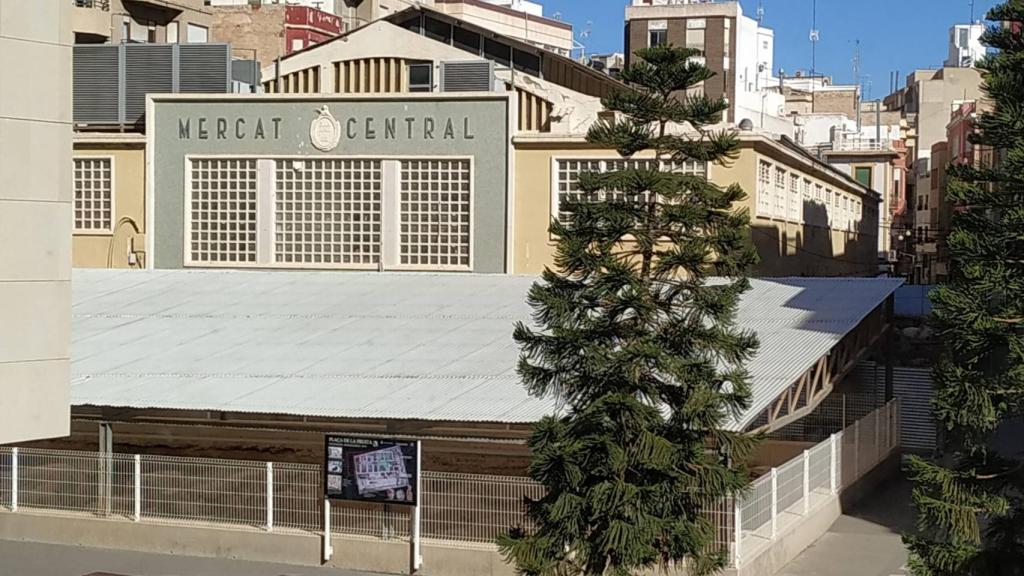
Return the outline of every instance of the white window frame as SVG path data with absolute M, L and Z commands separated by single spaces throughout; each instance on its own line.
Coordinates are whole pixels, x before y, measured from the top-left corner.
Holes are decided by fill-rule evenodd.
M 602 162 L 601 171 L 607 171 L 607 162 L 634 161 L 652 161 L 657 159 L 646 157 L 639 157 L 625 158 L 613 156 L 553 156 L 550 165 L 549 192 L 549 221 L 560 218 L 559 179 L 559 163 L 564 162 Z M 711 176 L 712 162 L 705 162 L 705 176 L 710 182 Z M 661 162 L 672 162 L 669 160 L 661 160 Z
M 801 193 L 801 176 L 796 172 L 791 171 L 789 174 L 789 182 L 788 217 L 791 222 L 802 223 L 803 204 L 802 206 L 803 197 Z
M 209 27 L 189 22 L 186 25 L 186 34 L 185 43 L 209 43 Z M 191 32 L 194 30 L 203 30 L 204 34 L 204 40 L 192 40 L 192 36 Z
M 476 220 L 476 174 L 475 157 L 468 155 L 319 155 L 315 156 L 289 155 L 226 154 L 220 155 L 196 154 L 186 155 L 184 165 L 182 262 L 185 267 L 192 268 L 340 270 L 383 270 L 439 272 L 472 272 L 474 268 Z M 381 250 L 379 264 L 276 262 L 275 256 L 276 188 L 275 166 L 278 161 L 310 161 L 314 160 L 377 161 L 382 162 L 381 205 Z M 401 166 L 402 161 L 468 161 L 470 174 L 469 191 L 470 211 L 468 265 L 403 265 L 399 263 L 400 241 L 400 188 Z M 192 260 L 190 243 L 192 229 L 190 199 L 192 195 L 191 166 L 195 160 L 257 160 L 257 228 L 256 241 L 257 257 L 255 262 L 208 262 Z
M 175 21 L 171 21 L 173 22 L 168 22 L 165 28 L 165 38 L 167 43 L 180 43 L 180 31 L 179 22 Z
M 782 165 L 775 165 L 772 175 L 773 179 L 772 181 L 774 194 L 773 207 L 773 215 L 776 219 L 785 220 L 787 217 L 788 193 L 788 177 L 789 173 Z
M 103 235 L 111 235 L 117 226 L 116 209 L 116 160 L 114 155 L 73 155 L 72 162 L 72 227 L 74 235 L 86 235 L 90 236 Z M 81 229 L 77 227 L 77 220 L 74 215 L 76 199 L 75 196 L 75 160 L 107 160 L 110 164 L 110 227 L 107 229 Z
M 774 191 L 772 182 L 772 178 L 774 173 L 774 165 L 769 161 L 762 158 L 758 158 L 756 173 L 757 190 L 756 215 L 768 218 L 772 216 L 774 200 Z M 763 178 L 762 169 L 767 167 L 766 179 Z

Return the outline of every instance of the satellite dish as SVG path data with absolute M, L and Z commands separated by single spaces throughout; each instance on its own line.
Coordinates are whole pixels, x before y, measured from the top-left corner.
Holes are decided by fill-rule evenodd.
M 752 120 L 748 118 L 745 118 L 740 121 L 738 126 L 740 130 L 745 131 L 752 131 L 754 127 Z

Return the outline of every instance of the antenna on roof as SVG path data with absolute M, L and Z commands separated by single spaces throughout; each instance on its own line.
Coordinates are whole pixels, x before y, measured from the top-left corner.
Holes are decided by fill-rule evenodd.
M 552 18 L 555 20 L 561 21 L 562 19 L 562 13 L 559 11 L 555 11 L 557 12 L 553 13 Z
M 758 3 L 756 12 L 757 16 L 757 20 L 759 25 L 763 24 L 765 13 L 765 9 L 763 4 L 763 0 L 759 0 Z
M 970 18 L 969 23 L 973 24 L 974 22 L 975 6 L 975 0 L 970 0 L 969 4 L 970 8 Z
M 816 65 L 816 45 L 820 38 L 819 31 L 816 26 L 816 0 L 812 0 L 812 27 L 810 31 L 809 37 L 812 44 L 812 56 L 811 77 L 815 77 Z

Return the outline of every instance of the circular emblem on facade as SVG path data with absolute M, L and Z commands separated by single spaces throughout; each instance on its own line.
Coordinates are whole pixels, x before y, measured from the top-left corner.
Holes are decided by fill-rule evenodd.
M 333 150 L 338 145 L 341 133 L 340 124 L 332 115 L 327 105 L 323 105 L 318 112 L 318 117 L 313 120 L 310 127 L 310 140 L 313 146 L 318 149 L 325 152 Z

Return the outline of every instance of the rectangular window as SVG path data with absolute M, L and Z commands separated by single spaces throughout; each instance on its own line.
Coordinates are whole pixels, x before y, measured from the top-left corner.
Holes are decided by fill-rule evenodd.
M 166 27 L 166 43 L 179 43 L 179 26 L 178 22 L 169 22 Z
M 669 161 L 658 161 L 653 159 L 641 160 L 577 160 L 557 160 L 555 189 L 557 193 L 553 199 L 552 214 L 558 215 L 559 219 L 564 222 L 568 219 L 561 211 L 560 207 L 566 200 L 583 201 L 585 194 L 579 190 L 578 184 L 579 174 L 587 172 L 600 173 L 628 169 L 645 168 L 707 176 L 707 164 L 694 161 L 679 162 Z M 600 201 L 622 197 L 621 193 L 613 191 L 596 192 L 596 200 Z M 640 201 L 646 201 L 646 196 Z
M 815 201 L 820 204 L 824 202 L 824 197 L 823 186 L 820 184 L 815 184 Z
M 768 161 L 759 160 L 758 177 L 758 189 L 757 212 L 758 216 L 765 216 L 770 217 L 772 210 L 771 169 L 771 165 Z
M 788 208 L 788 220 L 795 222 L 800 222 L 802 211 L 802 201 L 800 189 L 800 177 L 796 174 L 790 174 L 790 188 Z
M 854 167 L 855 179 L 864 186 L 870 188 L 872 187 L 872 167 Z
M 686 32 L 686 47 L 690 49 L 700 50 L 702 53 L 705 49 L 705 31 L 702 27 L 701 29 L 688 29 Z
M 350 160 L 330 159 L 299 162 L 278 162 L 276 168 L 275 219 L 275 262 L 287 264 L 327 264 L 366 265 L 376 269 L 381 255 L 381 217 L 382 169 L 380 160 Z
M 774 184 L 775 192 L 774 216 L 778 218 L 785 218 L 787 214 L 786 170 L 780 167 L 775 167 L 775 174 Z
M 208 160 L 192 160 L 191 167 L 188 226 L 186 231 L 189 244 L 187 263 L 210 263 L 214 264 L 257 263 L 257 160 L 226 160 L 212 159 Z
M 470 165 L 468 160 L 412 160 L 401 162 L 399 210 L 400 218 L 399 263 L 403 266 L 432 269 L 467 269 L 471 267 L 471 192 Z
M 113 215 L 113 178 L 111 158 L 75 158 L 73 162 L 74 208 L 74 232 L 91 233 L 112 233 Z
M 208 42 L 208 29 L 207 27 L 191 23 L 187 23 L 187 43 L 204 43 Z
M 433 68 L 433 63 L 408 64 L 408 83 L 410 92 L 433 92 L 432 76 Z
M 360 269 L 472 270 L 472 160 L 459 158 L 406 160 L 339 158 L 291 159 L 232 159 L 191 158 L 186 234 L 187 242 L 186 265 L 233 267 Z
M 649 47 L 654 47 L 662 45 L 667 44 L 667 30 L 649 30 Z

